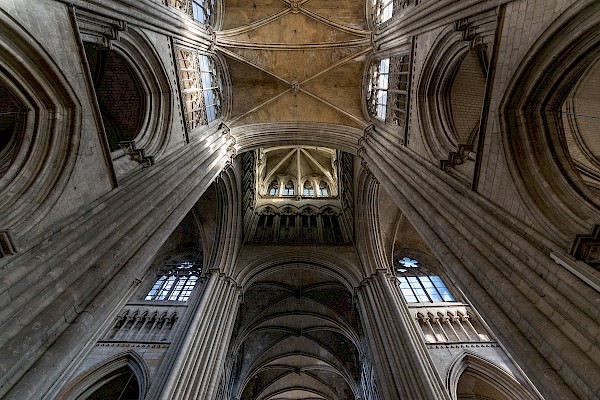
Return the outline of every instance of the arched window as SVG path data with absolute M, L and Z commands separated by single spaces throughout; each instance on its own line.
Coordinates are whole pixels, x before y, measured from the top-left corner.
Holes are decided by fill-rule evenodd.
M 277 181 L 272 181 L 269 188 L 269 195 L 272 196 L 277 196 L 279 192 L 279 182 Z
M 171 265 L 167 265 L 167 268 L 159 272 L 158 277 L 154 284 L 143 300 L 174 301 L 180 301 L 184 302 L 188 300 L 199 278 L 201 270 L 194 262 L 182 262 Z
M 291 196 L 295 195 L 294 185 L 293 181 L 289 180 L 285 185 L 284 188 L 284 192 L 283 194 L 287 196 Z
M 370 74 L 370 80 L 368 88 L 368 95 L 367 104 L 369 112 L 372 116 L 383 121 L 386 121 L 387 107 L 388 91 L 389 69 L 390 59 L 386 58 L 372 64 Z
M 400 289 L 407 303 L 451 302 L 455 302 L 454 298 L 443 282 L 440 276 L 428 274 L 428 271 L 420 266 L 418 261 L 405 256 L 396 267 L 396 271 Z
M 210 57 L 193 50 L 180 48 L 177 51 L 182 99 L 185 111 L 186 122 L 189 130 L 194 129 L 201 125 L 206 125 L 220 116 L 221 110 L 221 102 L 222 86 L 220 73 L 216 61 Z
M 304 184 L 304 188 L 303 195 L 306 196 L 314 196 L 314 190 L 311 182 L 307 180 Z
M 321 181 L 319 185 L 319 192 L 320 196 L 325 196 L 323 197 L 329 196 L 328 184 L 324 181 Z

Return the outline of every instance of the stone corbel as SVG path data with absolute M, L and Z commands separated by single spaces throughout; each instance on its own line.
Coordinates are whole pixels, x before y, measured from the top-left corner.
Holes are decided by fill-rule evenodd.
M 17 249 L 13 240 L 12 235 L 9 230 L 0 230 L 0 258 L 17 254 Z
M 143 168 L 144 167 L 151 167 L 154 163 L 154 156 L 144 156 L 144 149 L 137 149 L 134 141 L 122 141 L 118 143 L 122 150 L 134 160 L 141 164 Z

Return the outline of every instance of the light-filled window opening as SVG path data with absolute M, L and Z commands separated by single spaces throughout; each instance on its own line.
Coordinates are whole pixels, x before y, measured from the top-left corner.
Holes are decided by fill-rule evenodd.
M 206 125 L 220 116 L 221 109 L 222 82 L 217 62 L 212 58 L 193 50 L 188 49 L 178 48 L 177 53 L 181 90 L 186 122 L 189 130 L 194 129 L 201 125 Z
M 193 262 L 183 262 L 170 266 L 173 268 L 162 270 L 153 286 L 144 298 L 146 300 L 171 301 L 177 301 L 184 302 L 188 300 L 199 278 L 200 271 Z
M 370 80 L 368 88 L 368 95 L 367 104 L 370 115 L 382 121 L 386 121 L 388 92 L 389 72 L 390 59 L 386 58 L 372 64 L 370 75 Z
M 375 24 L 379 24 L 384 22 L 388 20 L 392 17 L 394 8 L 393 4 L 393 0 L 373 0 L 373 17 Z
M 279 191 L 279 182 L 277 181 L 272 181 L 269 188 L 269 195 L 272 196 L 277 196 Z
M 418 302 L 422 303 L 431 302 L 452 302 L 455 300 L 444 284 L 439 276 L 410 276 L 408 277 L 398 277 L 400 288 L 405 299 L 409 303 L 413 303 Z
M 304 188 L 303 195 L 306 196 L 314 196 L 314 190 L 312 185 L 309 180 L 304 183 Z
M 221 103 L 220 96 L 221 91 L 218 76 L 217 69 L 214 61 L 205 55 L 199 55 L 200 67 L 202 82 L 202 88 L 204 96 L 207 121 L 210 122 L 216 119 L 219 113 Z
M 329 192 L 327 183 L 325 181 L 321 181 L 319 185 L 319 188 L 320 196 L 325 196 L 323 197 L 329 196 Z
M 192 9 L 193 13 L 192 15 L 195 20 L 203 24 L 210 24 L 211 22 L 212 16 L 214 12 L 214 0 L 192 0 Z
M 449 302 L 456 301 L 443 282 L 440 276 L 427 274 L 427 271 L 421 270 L 419 261 L 405 257 L 399 261 L 396 270 L 399 287 L 407 303 Z
M 291 196 L 295 195 L 294 184 L 291 180 L 287 182 L 284 187 L 284 192 L 282 193 L 286 196 Z

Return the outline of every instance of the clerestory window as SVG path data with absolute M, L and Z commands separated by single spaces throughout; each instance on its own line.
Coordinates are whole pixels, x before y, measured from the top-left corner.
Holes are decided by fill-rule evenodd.
M 443 282 L 440 276 L 427 274 L 427 271 L 422 269 L 417 260 L 404 257 L 399 263 L 396 270 L 399 287 L 407 303 L 449 302 L 456 301 Z
M 193 13 L 192 15 L 195 20 L 203 24 L 210 24 L 214 11 L 214 0 L 192 0 L 192 9 Z
M 208 25 L 212 24 L 213 22 L 215 7 L 215 0 L 169 0 L 170 5 L 191 16 L 195 20 L 203 24 Z
M 379 24 L 384 22 L 388 20 L 392 17 L 393 13 L 393 0 L 373 0 L 373 16 L 375 24 Z
M 295 195 L 294 184 L 291 180 L 287 182 L 284 187 L 283 195 L 287 196 L 291 196 Z
M 177 52 L 182 98 L 184 105 L 186 122 L 189 130 L 194 129 L 201 125 L 206 125 L 220 116 L 221 109 L 222 81 L 217 63 L 213 58 L 193 50 L 179 48 Z
M 312 185 L 309 180 L 304 183 L 304 188 L 303 195 L 311 197 L 314 196 L 314 190 Z
M 329 192 L 327 183 L 325 181 L 321 181 L 319 185 L 319 189 L 320 195 L 324 197 L 329 196 Z
M 279 182 L 277 181 L 272 181 L 269 188 L 269 195 L 272 196 L 277 196 L 279 192 Z
M 161 270 L 154 284 L 143 300 L 174 301 L 184 302 L 188 300 L 199 278 L 201 271 L 194 262 L 182 262 L 176 264 L 168 265 L 165 269 Z
M 368 97 L 367 102 L 369 113 L 374 117 L 383 121 L 386 121 L 387 107 L 390 59 L 386 58 L 373 63 L 371 66 L 370 76 L 370 80 L 368 88 Z

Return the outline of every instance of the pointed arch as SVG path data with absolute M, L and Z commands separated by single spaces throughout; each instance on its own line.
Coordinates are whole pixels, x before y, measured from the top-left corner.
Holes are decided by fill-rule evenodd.
M 475 353 L 468 350 L 465 350 L 456 356 L 454 360 L 448 367 L 446 374 L 446 384 L 453 399 L 458 399 L 459 391 L 461 380 L 468 376 L 469 378 L 479 382 L 481 387 L 487 389 L 487 394 L 494 394 L 502 396 L 496 400 L 535 400 L 539 398 L 533 395 L 512 375 L 507 371 L 494 363 Z M 472 392 L 473 395 L 481 395 L 481 393 Z M 492 397 L 492 400 L 497 399 Z
M 125 372 L 131 371 L 139 386 L 139 398 L 143 399 L 150 383 L 149 370 L 144 359 L 140 354 L 133 350 L 127 350 L 127 351 L 117 354 L 93 366 L 74 379 L 69 383 L 57 394 L 57 398 L 65 400 L 85 400 L 98 389 L 112 380 L 117 378 Z

